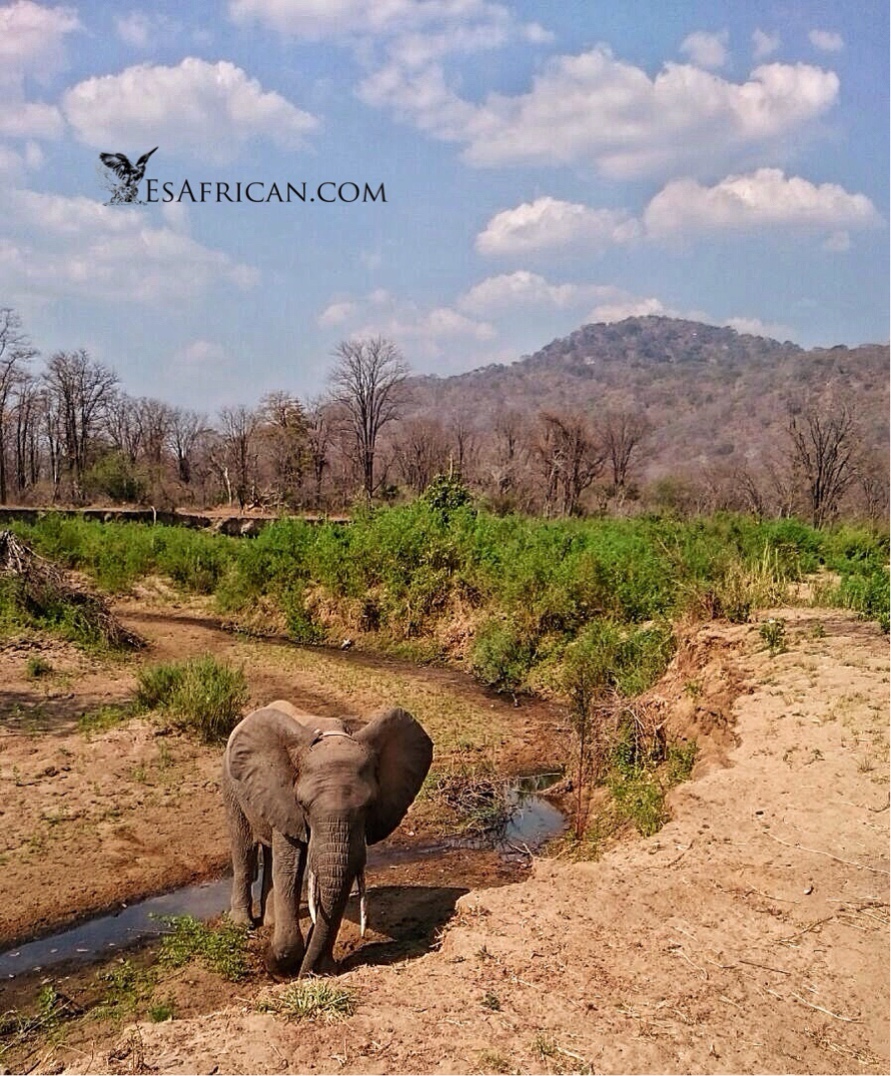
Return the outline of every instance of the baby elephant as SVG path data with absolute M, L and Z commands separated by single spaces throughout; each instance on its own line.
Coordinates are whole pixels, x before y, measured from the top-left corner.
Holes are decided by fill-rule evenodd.
M 225 751 L 222 786 L 230 834 L 233 869 L 231 915 L 236 922 L 251 923 L 251 884 L 256 871 L 258 846 L 264 846 L 261 920 L 271 884 L 275 927 L 265 963 L 276 976 L 333 971 L 333 948 L 353 882 L 359 885 L 362 927 L 364 933 L 366 846 L 386 838 L 399 824 L 422 785 L 431 764 L 433 743 L 421 726 L 407 711 L 396 708 L 380 713 L 352 734 L 340 720 L 312 716 L 280 700 L 246 716 L 232 732 Z M 299 905 L 304 873 L 308 868 L 307 889 L 312 926 L 305 946 L 299 923 Z

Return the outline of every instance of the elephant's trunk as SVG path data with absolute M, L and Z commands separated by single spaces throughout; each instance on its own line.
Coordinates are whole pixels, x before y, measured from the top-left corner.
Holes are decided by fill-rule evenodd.
M 308 881 L 309 899 L 314 922 L 300 971 L 301 975 L 331 971 L 334 967 L 333 948 L 353 882 L 364 869 L 365 847 L 363 830 L 347 820 L 325 821 L 312 827 L 308 851 L 309 876 Z

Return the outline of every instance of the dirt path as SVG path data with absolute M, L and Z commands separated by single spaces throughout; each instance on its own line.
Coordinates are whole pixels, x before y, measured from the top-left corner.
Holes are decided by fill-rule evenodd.
M 695 780 L 673 792 L 674 820 L 654 837 L 615 848 L 596 864 L 538 860 L 529 881 L 464 895 L 437 951 L 391 966 L 359 965 L 339 978 L 360 997 L 357 1014 L 338 1024 L 293 1024 L 256 1011 L 248 998 L 215 1014 L 129 1030 L 130 1053 L 98 1054 L 71 1066 L 70 1072 L 121 1071 L 138 1056 L 146 1070 L 169 1073 L 768 1072 L 888 1072 L 888 643 L 874 627 L 829 610 L 785 610 L 789 651 L 772 659 L 753 628 L 706 625 L 698 640 L 703 647 L 734 648 L 748 687 L 734 706 L 739 745 L 727 752 L 728 767 L 704 759 Z

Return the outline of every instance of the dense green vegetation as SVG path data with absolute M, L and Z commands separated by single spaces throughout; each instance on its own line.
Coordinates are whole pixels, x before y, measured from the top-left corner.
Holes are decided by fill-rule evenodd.
M 659 518 L 548 521 L 483 512 L 439 493 L 406 506 L 364 510 L 349 524 L 279 520 L 253 539 L 235 539 L 172 527 L 88 522 L 49 515 L 34 525 L 17 524 L 17 533 L 43 555 L 89 574 L 103 590 L 123 591 L 145 575 L 159 574 L 190 593 L 213 594 L 219 609 L 239 621 L 265 609 L 270 628 L 285 629 L 297 642 L 338 641 L 344 631 L 375 632 L 380 644 L 436 639 L 436 628 L 460 616 L 472 626 L 469 665 L 483 681 L 506 692 L 555 683 L 567 645 L 595 630 L 609 666 L 608 685 L 624 695 L 643 690 L 671 657 L 670 624 L 687 611 L 745 622 L 755 610 L 785 601 L 789 585 L 811 576 L 820 603 L 849 607 L 888 628 L 888 538 L 861 527 L 844 525 L 820 531 L 793 519 L 758 521 L 746 516 L 722 515 L 688 521 Z M 443 643 L 437 656 L 449 656 Z
M 159 710 L 184 730 L 196 733 L 205 743 L 224 742 L 240 718 L 249 693 L 243 671 L 223 664 L 209 654 L 182 662 L 170 662 L 147 666 L 140 669 L 137 678 L 136 707 L 152 710 Z

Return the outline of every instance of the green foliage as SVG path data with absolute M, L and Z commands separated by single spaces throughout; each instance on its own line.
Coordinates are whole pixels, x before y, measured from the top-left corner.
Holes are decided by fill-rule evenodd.
M 155 1003 L 149 1006 L 147 1012 L 150 1021 L 156 1023 L 165 1022 L 174 1018 L 175 1014 L 175 1005 L 172 999 L 167 999 Z
M 69 601 L 61 594 L 54 594 L 47 591 L 38 596 L 30 591 L 23 579 L 14 577 L 0 577 L 0 636 L 33 631 L 46 631 L 87 649 L 106 649 L 107 643 L 101 624 L 93 614 L 93 609 L 89 604 Z
M 78 729 L 88 737 L 93 734 L 103 732 L 122 723 L 133 715 L 133 707 L 128 704 L 105 704 L 93 711 L 84 712 L 78 719 Z
M 29 679 L 37 680 L 49 675 L 54 671 L 52 664 L 40 655 L 32 655 L 27 659 L 26 666 L 26 674 Z
M 208 969 L 233 982 L 243 980 L 249 973 L 247 942 L 248 936 L 247 928 L 225 919 L 218 926 L 213 927 L 189 915 L 176 916 L 161 916 L 161 920 L 170 928 L 170 932 L 164 935 L 158 960 L 162 966 L 179 968 L 196 959 L 200 960 Z
M 786 651 L 786 621 L 781 618 L 770 618 L 759 626 L 759 633 L 771 655 L 773 656 Z
M 606 783 L 617 815 L 620 820 L 631 822 L 642 835 L 649 836 L 659 831 L 669 818 L 665 797 L 670 788 L 690 777 L 698 750 L 696 742 L 665 741 L 664 735 L 642 736 L 640 727 L 634 721 L 626 720 L 620 726 L 619 735 L 612 749 Z
M 609 620 L 625 628 L 650 622 L 664 623 L 691 607 L 743 623 L 758 610 L 782 602 L 787 586 L 822 567 L 838 574 L 842 581 L 831 599 L 883 624 L 888 620 L 888 538 L 853 525 L 819 530 L 793 519 L 767 521 L 727 514 L 684 521 L 662 517 L 547 521 L 512 515 L 500 517 L 473 507 L 459 479 L 441 477 L 415 502 L 395 507 L 360 507 L 349 524 L 280 519 L 250 541 L 174 527 L 92 522 L 49 515 L 32 525 L 17 524 L 15 530 L 42 555 L 90 574 L 105 590 L 122 591 L 147 574 L 162 574 L 187 591 L 214 595 L 220 609 L 235 616 L 255 609 L 260 598 L 278 608 L 295 640 L 317 642 L 324 631 L 305 606 L 307 590 L 320 591 L 331 605 L 371 601 L 368 627 L 394 642 L 421 637 L 456 604 L 486 611 L 489 620 L 512 625 L 513 641 L 494 628 L 484 628 L 480 666 L 486 683 L 518 685 L 533 666 L 567 647 L 592 621 Z
M 354 991 L 346 987 L 338 986 L 326 979 L 306 979 L 290 985 L 276 994 L 263 997 L 258 1004 L 259 1011 L 275 1013 L 293 1020 L 321 1020 L 327 1022 L 345 1019 L 356 1011 L 357 999 Z
M 477 631 L 470 657 L 470 665 L 475 676 L 488 686 L 500 692 L 515 693 L 519 691 L 532 665 L 535 651 L 533 644 L 514 627 L 499 619 L 491 619 Z
M 86 493 L 92 497 L 107 498 L 119 503 L 142 503 L 147 495 L 148 485 L 145 475 L 122 452 L 112 452 L 105 456 L 85 472 L 83 479 L 83 486 Z
M 448 514 L 472 503 L 472 495 L 459 476 L 445 475 L 441 474 L 434 477 L 421 496 L 421 500 L 435 510 Z
M 887 635 L 889 628 L 889 572 L 887 567 L 878 567 L 864 573 L 851 573 L 844 577 L 838 589 L 838 602 L 843 606 L 857 611 L 864 619 L 875 620 Z
M 640 833 L 645 836 L 650 836 L 659 831 L 668 819 L 664 790 L 654 775 L 646 770 L 641 770 L 628 776 L 612 775 L 608 781 L 608 787 L 620 817 L 632 822 Z
M 148 709 L 159 709 L 181 727 L 197 733 L 205 743 L 225 741 L 239 719 L 249 693 L 243 671 L 232 668 L 207 655 L 183 662 L 166 663 L 142 668 L 137 677 L 137 704 Z
M 139 967 L 128 959 L 124 959 L 109 969 L 97 972 L 97 979 L 103 984 L 104 994 L 102 1001 L 92 1012 L 96 1017 L 118 1021 L 132 1014 L 141 1003 L 151 996 L 155 984 L 155 980 L 151 970 Z

